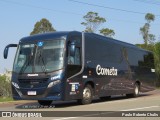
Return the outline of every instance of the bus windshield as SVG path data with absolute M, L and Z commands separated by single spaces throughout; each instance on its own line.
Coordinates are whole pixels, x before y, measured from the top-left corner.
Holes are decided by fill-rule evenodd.
M 15 59 L 14 65 L 13 67 L 13 71 L 17 73 L 38 73 L 43 72 L 45 73 L 55 71 L 63 68 L 64 58 L 64 40 L 56 39 L 58 40 L 50 40 L 40 41 L 36 43 L 32 44 L 33 43 L 24 43 L 19 45 Z

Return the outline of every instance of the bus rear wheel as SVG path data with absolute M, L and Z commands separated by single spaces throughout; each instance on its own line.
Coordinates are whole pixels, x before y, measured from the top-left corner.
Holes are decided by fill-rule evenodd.
M 38 100 L 38 102 L 40 105 L 47 106 L 51 105 L 52 101 L 53 100 Z
M 139 95 L 140 87 L 138 83 L 135 83 L 134 88 L 134 93 L 130 94 L 126 94 L 127 97 L 137 97 Z
M 93 94 L 93 90 L 91 86 L 91 84 L 90 86 L 89 84 L 85 86 L 83 90 L 83 98 L 78 100 L 79 103 L 83 105 L 88 104 L 90 104 L 92 101 Z

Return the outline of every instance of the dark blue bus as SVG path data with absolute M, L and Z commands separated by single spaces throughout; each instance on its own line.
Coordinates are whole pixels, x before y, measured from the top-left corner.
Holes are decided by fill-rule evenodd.
M 25 37 L 20 40 L 18 44 L 11 44 L 7 45 L 4 51 L 4 58 L 7 59 L 8 51 L 9 47 L 17 47 L 17 51 L 15 57 L 11 81 L 12 87 L 12 95 L 15 100 L 38 100 L 39 104 L 44 105 L 50 105 L 52 101 L 69 100 L 77 100 L 82 104 L 88 104 L 92 102 L 93 97 L 98 97 L 102 99 L 106 99 L 113 95 L 125 94 L 129 97 L 134 97 L 138 96 L 139 92 L 146 92 L 154 89 L 155 83 L 155 75 L 154 58 L 152 52 L 141 49 L 131 44 L 123 42 L 99 35 L 92 33 L 86 33 L 74 31 L 69 32 L 57 32 L 41 34 Z

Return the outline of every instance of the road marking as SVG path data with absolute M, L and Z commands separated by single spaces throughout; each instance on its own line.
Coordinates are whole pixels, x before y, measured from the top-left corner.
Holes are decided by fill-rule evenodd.
M 121 111 L 132 111 L 136 110 L 147 109 L 151 108 L 160 107 L 160 106 L 150 106 L 148 107 L 136 108 L 132 109 L 120 110 Z
M 67 117 L 65 118 L 53 119 L 54 120 L 62 120 L 73 119 L 80 118 L 78 117 Z
M 89 115 L 85 115 L 74 117 L 67 117 L 63 118 L 53 119 L 51 120 L 63 120 L 72 119 L 76 119 L 82 117 L 93 116 L 100 115 L 98 114 L 87 114 Z M 129 111 L 140 110 L 144 109 L 155 108 L 160 107 L 160 106 L 150 106 L 148 107 L 137 108 L 131 109 L 119 110 L 120 111 Z M 107 111 L 107 114 L 119 112 L 117 111 L 115 112 L 110 112 L 108 113 Z M 102 114 L 106 114 L 105 111 L 104 113 L 100 113 Z
M 136 98 L 132 98 L 134 99 L 123 99 L 123 101 L 120 100 L 110 101 L 103 102 L 94 104 L 88 104 L 91 106 L 96 105 L 99 104 L 97 105 L 103 104 L 101 105 L 105 104 L 118 103 L 125 102 L 129 102 L 139 100 Z

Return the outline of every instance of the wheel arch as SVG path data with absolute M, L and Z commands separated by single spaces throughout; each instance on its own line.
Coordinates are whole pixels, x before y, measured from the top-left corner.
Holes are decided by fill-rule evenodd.
M 141 82 L 140 81 L 136 81 L 135 84 L 139 84 L 137 85 L 141 86 Z
M 91 85 L 91 86 L 93 90 L 93 94 L 95 94 L 95 83 L 92 81 L 87 81 L 84 86 L 85 87 L 87 85 Z

